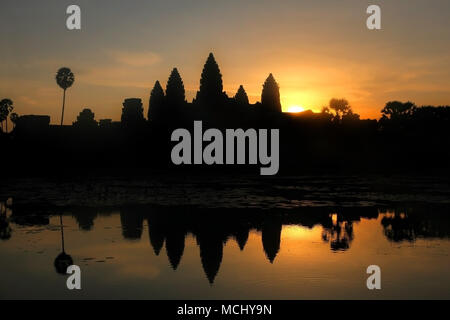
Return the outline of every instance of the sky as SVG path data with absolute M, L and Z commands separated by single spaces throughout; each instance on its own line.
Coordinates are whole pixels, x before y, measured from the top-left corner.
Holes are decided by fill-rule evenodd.
M 260 100 L 262 84 L 271 72 L 279 84 L 283 111 L 297 105 L 318 112 L 333 98 L 346 98 L 356 112 L 363 118 L 378 118 L 385 103 L 392 100 L 412 101 L 419 105 L 450 105 L 450 1 L 446 0 L 323 0 L 319 1 L 311 0 L 229 0 L 225 1 L 199 0 L 132 0 L 128 1 L 110 0 L 42 0 L 38 1 L 2 0 L 0 4 L 0 98 L 12 98 L 17 114 L 50 114 L 52 123 L 59 123 L 61 114 L 62 92 L 53 78 L 60 67 L 70 67 L 75 75 L 75 83 L 67 92 L 64 124 L 71 124 L 83 108 L 90 108 L 98 119 L 111 118 L 119 121 L 123 99 L 131 97 L 141 98 L 147 111 L 150 92 L 156 80 L 160 81 L 164 88 L 172 68 L 177 67 L 184 81 L 187 99 L 191 101 L 199 87 L 201 71 L 209 52 L 213 52 L 223 74 L 224 90 L 232 97 L 242 83 L 252 103 Z M 66 27 L 66 7 L 75 3 L 81 7 L 81 30 L 68 31 Z M 380 5 L 382 30 L 368 30 L 366 26 L 367 7 L 372 4 Z

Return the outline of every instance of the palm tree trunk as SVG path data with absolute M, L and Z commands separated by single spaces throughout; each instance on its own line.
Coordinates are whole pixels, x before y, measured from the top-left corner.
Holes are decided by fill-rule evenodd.
M 60 214 L 60 224 L 61 232 L 62 248 L 62 252 L 65 252 L 64 239 L 64 234 L 63 225 L 62 214 Z
M 62 110 L 61 123 L 61 127 L 63 124 L 64 113 L 65 103 L 65 97 L 66 89 L 64 89 L 63 96 L 63 101 Z

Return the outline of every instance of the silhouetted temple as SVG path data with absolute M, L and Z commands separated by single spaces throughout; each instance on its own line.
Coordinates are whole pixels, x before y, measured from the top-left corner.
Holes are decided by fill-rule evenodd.
M 243 170 L 253 173 L 255 166 L 245 165 L 224 167 L 203 165 L 188 168 L 174 165 L 170 162 L 171 132 L 177 128 L 185 128 L 192 131 L 192 123 L 197 120 L 203 121 L 203 129 L 216 128 L 223 131 L 228 128 L 276 128 L 280 130 L 280 174 L 301 173 L 408 172 L 416 173 L 437 171 L 448 173 L 450 160 L 450 106 L 433 107 L 429 106 L 419 107 L 410 102 L 389 101 L 381 111 L 381 120 L 361 120 L 345 99 L 330 99 L 330 105 L 317 114 L 309 110 L 298 114 L 283 113 L 280 98 L 280 87 L 273 74 L 269 74 L 263 85 L 260 102 L 249 103 L 243 84 L 239 88 L 232 98 L 224 92 L 222 75 L 215 57 L 211 52 L 206 61 L 201 74 L 199 89 L 192 102 L 186 101 L 186 94 L 182 78 L 177 68 L 172 68 L 165 90 L 157 80 L 150 93 L 148 109 L 146 113 L 141 98 L 128 98 L 123 101 L 120 123 L 108 119 L 96 120 L 94 112 L 87 107 L 82 110 L 73 125 L 50 125 L 50 116 L 25 115 L 14 118 L 16 123 L 14 130 L 9 134 L 0 133 L 0 141 L 10 155 L 4 160 L 9 168 L 21 168 L 4 173 L 35 174 L 41 172 L 85 172 L 103 170 L 116 172 L 174 170 L 199 170 L 203 173 L 210 170 L 239 172 Z M 389 161 L 385 159 L 409 159 L 406 161 Z
M 44 130 L 48 129 L 48 128 L 50 124 L 50 116 L 40 115 L 25 115 L 19 117 L 16 123 L 16 126 L 15 130 L 20 131 L 24 131 L 35 132 Z
M 137 126 L 144 122 L 143 107 L 142 100 L 137 98 L 127 98 L 123 103 L 123 107 L 122 112 L 121 121 L 124 126 L 129 127 Z

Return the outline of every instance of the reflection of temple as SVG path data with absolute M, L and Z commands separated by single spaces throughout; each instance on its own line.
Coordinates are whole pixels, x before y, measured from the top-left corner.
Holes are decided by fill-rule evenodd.
M 120 217 L 122 228 L 122 234 L 125 239 L 132 240 L 136 240 L 141 238 L 143 230 L 143 216 L 139 209 L 127 208 L 122 208 L 120 212 Z
M 78 223 L 81 230 L 88 231 L 92 229 L 94 225 L 94 221 L 97 217 L 98 215 L 97 209 L 93 208 L 74 208 L 73 211 L 72 215 L 74 216 Z
M 353 222 L 359 220 L 363 217 L 368 218 L 378 218 L 378 212 L 377 208 L 359 208 L 357 212 L 350 209 L 338 210 L 339 214 L 330 215 L 330 209 L 310 208 L 305 208 L 300 211 L 280 212 L 271 212 L 256 210 L 223 210 L 217 209 L 212 212 L 205 210 L 197 210 L 193 213 L 180 208 L 180 212 L 171 208 L 157 210 L 153 208 L 143 215 L 147 218 L 150 243 L 156 255 L 159 255 L 165 243 L 165 247 L 169 262 L 173 269 L 177 268 L 180 263 L 184 249 L 186 235 L 191 234 L 195 237 L 199 250 L 202 267 L 209 282 L 213 283 L 218 273 L 223 257 L 223 248 L 228 239 L 234 239 L 241 250 L 244 250 L 250 231 L 255 230 L 261 232 L 262 246 L 264 252 L 270 263 L 274 263 L 281 246 L 281 238 L 282 228 L 284 224 L 306 226 L 311 228 L 318 224 L 323 226 L 324 241 L 329 242 L 332 250 L 345 250 L 349 248 L 353 237 Z M 142 228 L 142 224 L 137 228 L 133 221 L 135 217 L 129 220 L 122 218 L 122 223 L 130 223 L 126 225 L 122 225 L 123 229 Z
M 166 250 L 167 254 L 170 264 L 174 270 L 176 270 L 181 260 L 182 256 L 184 252 L 185 242 L 185 232 L 183 227 L 176 224 L 167 230 L 165 239 L 166 243 Z
M 204 230 L 197 236 L 197 240 L 200 248 L 200 252 L 201 262 L 205 273 L 210 283 L 213 283 L 216 276 L 219 270 L 222 261 L 224 240 L 222 238 L 220 234 L 216 234 L 212 231 Z
M 263 248 L 266 255 L 270 262 L 272 264 L 280 248 L 281 236 L 282 224 L 280 220 L 276 219 L 268 219 L 263 222 L 261 229 L 261 233 Z
M 236 240 L 241 251 L 243 251 L 244 248 L 247 242 L 249 235 L 249 230 L 244 226 L 238 226 L 233 236 Z
M 166 225 L 167 221 L 163 221 L 166 219 L 162 219 L 159 215 L 155 215 L 154 218 L 148 221 L 148 231 L 149 235 L 150 243 L 153 248 L 155 254 L 158 256 L 164 244 L 166 229 L 170 226 Z
M 269 262 L 274 263 L 282 245 L 281 236 L 283 225 L 299 225 L 311 228 L 317 225 L 322 226 L 322 240 L 330 244 L 330 250 L 337 251 L 349 249 L 354 238 L 353 224 L 363 218 L 377 218 L 380 212 L 384 214 L 381 221 L 385 235 L 390 241 L 414 241 L 419 237 L 450 237 L 450 217 L 446 208 L 424 208 L 384 210 L 374 207 L 342 208 L 301 208 L 297 210 L 290 210 L 226 209 L 195 209 L 167 207 L 163 208 L 137 206 L 121 208 L 120 213 L 121 228 L 123 237 L 128 240 L 141 239 L 145 222 L 147 222 L 150 244 L 155 254 L 159 255 L 164 246 L 170 266 L 175 270 L 179 268 L 185 248 L 185 237 L 190 234 L 195 238 L 199 249 L 200 260 L 207 279 L 212 285 L 218 273 L 223 259 L 224 246 L 230 238 L 237 242 L 240 250 L 244 250 L 251 230 L 255 230 L 261 232 L 262 248 Z M 31 214 L 27 211 L 17 210 L 8 220 L 4 215 L 0 215 L 0 234 L 4 240 L 11 236 L 10 222 L 22 225 L 49 225 L 49 214 Z M 111 213 L 87 208 L 72 209 L 67 213 L 74 217 L 82 230 L 92 230 L 97 216 Z M 71 261 L 71 257 L 65 254 L 63 247 L 63 252 L 57 259 L 62 271 Z
M 231 238 L 235 239 L 240 249 L 244 250 L 251 229 L 256 229 L 261 230 L 262 236 L 263 248 L 269 261 L 273 262 L 279 250 L 282 225 L 279 219 L 262 220 L 252 223 L 248 215 L 238 215 L 233 219 L 224 214 L 210 213 L 205 212 L 184 214 L 175 212 L 156 211 L 153 209 L 147 216 L 150 243 L 156 255 L 158 256 L 165 242 L 165 247 L 169 262 L 173 269 L 177 268 L 181 260 L 184 249 L 186 235 L 190 233 L 195 237 L 199 248 L 200 258 L 204 271 L 209 282 L 213 283 L 218 272 L 222 261 L 224 244 Z M 127 229 L 133 226 L 122 226 Z

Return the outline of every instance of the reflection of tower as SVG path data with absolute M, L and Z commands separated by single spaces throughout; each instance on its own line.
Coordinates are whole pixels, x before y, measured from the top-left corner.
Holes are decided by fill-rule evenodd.
M 249 230 L 247 227 L 243 226 L 239 226 L 239 228 L 235 231 L 234 236 L 238 244 L 241 251 L 243 250 L 247 242 L 249 235 Z
M 219 234 L 210 232 L 211 231 L 206 231 L 197 237 L 200 249 L 200 254 L 202 266 L 210 284 L 214 284 L 213 283 L 218 272 L 222 261 L 223 253 L 223 242 Z
M 120 212 L 120 216 L 122 228 L 122 234 L 125 239 L 133 240 L 137 240 L 141 238 L 143 230 L 143 216 L 138 210 L 132 211 L 128 209 L 122 209 Z
M 67 268 L 71 265 L 73 265 L 73 260 L 71 256 L 65 253 L 64 234 L 62 215 L 61 213 L 60 215 L 60 219 L 61 239 L 61 247 L 62 251 L 56 258 L 54 262 L 54 266 L 57 273 L 62 274 L 66 274 Z
M 281 236 L 282 225 L 281 221 L 271 219 L 264 222 L 262 226 L 262 240 L 263 248 L 267 257 L 272 264 L 280 248 Z
M 181 260 L 184 251 L 185 243 L 185 234 L 182 228 L 176 227 L 171 228 L 173 229 L 168 230 L 166 238 L 166 252 L 170 263 L 173 269 L 176 270 Z
M 159 217 L 158 215 L 155 215 L 148 219 L 147 218 L 148 226 L 148 231 L 149 235 L 150 243 L 156 255 L 158 256 L 163 246 L 165 238 L 165 228 L 166 230 L 165 224 Z
M 94 225 L 94 221 L 97 217 L 97 210 L 92 208 L 85 208 L 78 210 L 74 210 L 73 215 L 77 221 L 78 225 L 81 230 L 87 231 L 91 230 Z

